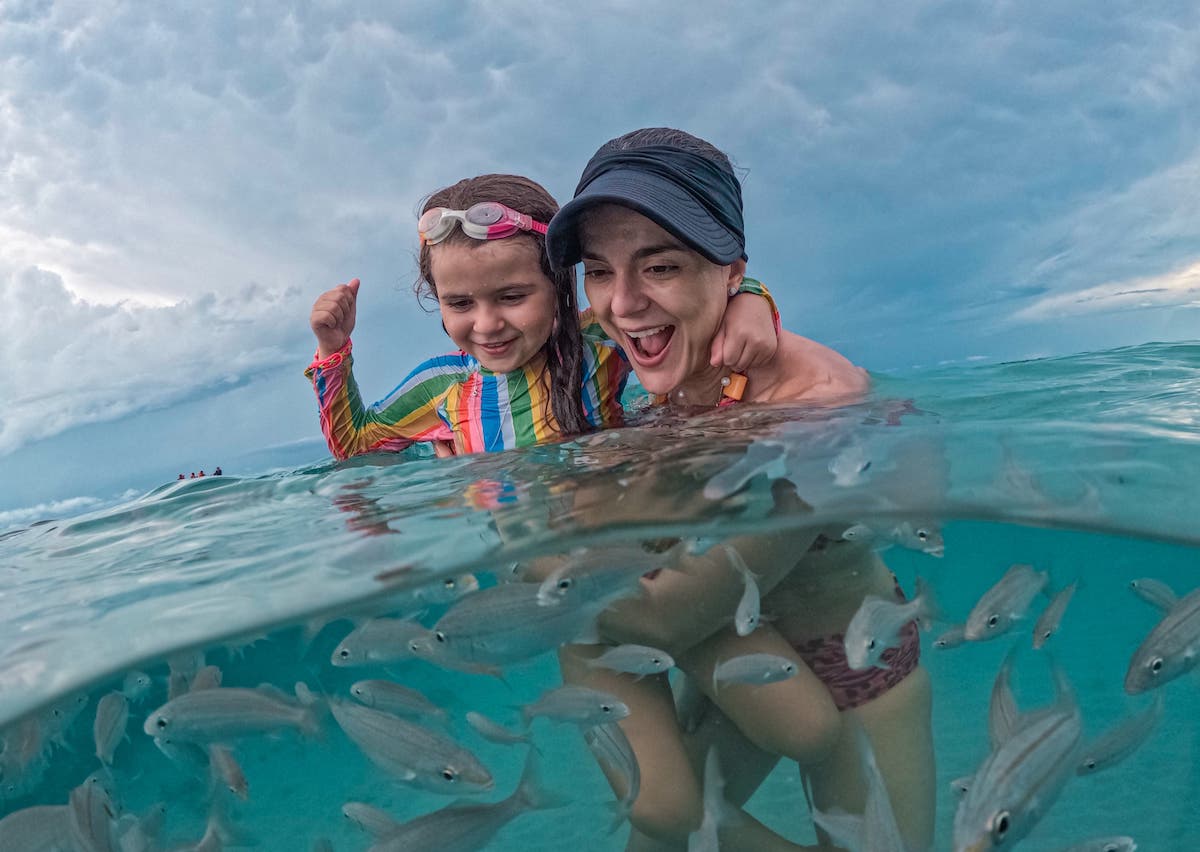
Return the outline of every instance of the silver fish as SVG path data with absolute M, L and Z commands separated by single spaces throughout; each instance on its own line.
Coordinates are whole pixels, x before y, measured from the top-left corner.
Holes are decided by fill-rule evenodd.
M 234 795 L 244 801 L 248 800 L 248 782 L 240 765 L 230 749 L 224 745 L 212 744 L 207 749 L 211 768 L 213 772 L 214 780 L 222 784 Z
M 153 737 L 168 736 L 176 741 L 201 743 L 224 742 L 247 736 L 276 732 L 285 728 L 293 728 L 314 736 L 320 728 L 313 709 L 288 700 L 278 690 L 261 686 L 255 689 L 222 687 L 186 693 L 170 701 L 149 715 L 144 724 L 145 733 Z
M 1161 692 L 1156 692 L 1153 701 L 1141 712 L 1116 725 L 1085 746 L 1076 773 L 1080 775 L 1090 774 L 1115 765 L 1129 756 L 1146 741 L 1156 728 L 1163 715 L 1164 704 Z
M 380 710 L 402 716 L 417 718 L 428 716 L 445 722 L 448 711 L 436 705 L 418 691 L 387 680 L 362 680 L 353 684 L 350 689 L 351 694 L 362 704 Z
M 844 642 L 848 664 L 851 669 L 860 670 L 872 667 L 889 668 L 880 658 L 886 649 L 899 646 L 901 629 L 910 622 L 915 620 L 925 623 L 936 616 L 937 608 L 931 592 L 919 577 L 916 583 L 917 593 L 913 599 L 902 603 L 893 597 L 889 599 L 876 595 L 866 595 L 846 628 Z
M 545 578 L 538 586 L 537 601 L 541 606 L 552 606 L 572 597 L 578 602 L 609 600 L 637 593 L 639 579 L 646 574 L 669 567 L 688 547 L 687 543 L 680 541 L 665 551 L 659 552 L 649 551 L 639 545 L 621 545 L 596 549 L 578 549 L 560 566 Z
M 1193 669 L 1200 661 L 1200 588 L 1197 588 L 1176 602 L 1135 651 L 1126 673 L 1124 687 L 1127 694 L 1136 694 L 1156 688 Z
M 714 666 L 712 686 L 715 695 L 720 683 L 768 684 L 788 679 L 795 676 L 799 671 L 795 661 L 776 655 L 761 652 L 729 658 Z
M 429 631 L 417 622 L 406 619 L 378 618 L 369 620 L 355 629 L 342 640 L 331 655 L 331 664 L 339 667 L 362 666 L 408 659 L 417 656 L 411 645 L 415 639 L 426 636 Z
M 221 686 L 222 680 L 222 672 L 216 665 L 206 665 L 197 671 L 191 680 L 189 691 L 193 691 L 216 688 Z
M 499 802 L 487 804 L 454 804 L 404 823 L 391 833 L 382 837 L 369 848 L 369 852 L 407 852 L 411 850 L 437 850 L 441 852 L 473 852 L 484 848 L 495 834 L 513 819 L 530 810 L 555 807 L 561 803 L 543 789 L 540 779 L 535 751 L 530 750 L 520 782 L 512 794 Z
M 610 693 L 575 685 L 566 685 L 546 692 L 536 701 L 521 708 L 522 716 L 527 726 L 534 718 L 542 717 L 555 721 L 587 726 L 617 721 L 628 716 L 630 711 L 627 705 Z
M 861 726 L 856 726 L 855 731 L 860 760 L 863 767 L 867 788 L 864 812 L 860 817 L 837 811 L 827 814 L 813 808 L 813 821 L 825 830 L 836 843 L 848 849 L 860 852 L 907 852 L 908 848 L 900 832 L 885 783 L 876 761 L 870 740 Z
M 93 775 L 71 791 L 68 804 L 68 819 L 70 834 L 76 848 L 85 852 L 117 852 L 114 836 L 115 823 L 119 813 L 108 789 L 99 776 Z
M 711 747 L 706 756 L 704 777 L 703 800 L 703 814 L 700 826 L 688 836 L 687 852 L 719 852 L 720 847 L 719 834 L 721 827 L 736 820 L 736 811 L 727 801 L 725 795 L 725 780 L 720 767 L 716 749 Z
M 624 790 L 617 805 L 609 832 L 610 834 L 629 818 L 640 791 L 640 766 L 629 740 L 618 724 L 609 723 L 589 727 L 584 732 L 584 739 L 589 749 L 600 763 L 621 780 Z
M 828 468 L 834 477 L 834 485 L 842 487 L 849 487 L 859 485 L 865 481 L 864 475 L 871 465 L 871 460 L 862 444 L 856 442 L 851 444 L 837 454 L 830 462 Z
M 9 852 L 74 852 L 75 846 L 71 836 L 68 805 L 43 805 L 29 807 L 10 813 L 0 819 L 0 848 Z
M 894 525 L 887 530 L 885 535 L 888 540 L 907 549 L 923 553 L 938 558 L 943 558 L 945 551 L 944 539 L 938 525 L 927 521 L 923 522 L 906 521 Z
M 705 499 L 716 501 L 729 497 L 741 490 L 757 475 L 766 471 L 785 455 L 786 445 L 779 442 L 758 440 L 748 445 L 742 458 L 710 479 L 702 490 Z
M 169 737 L 154 737 L 154 744 L 163 754 L 188 775 L 201 776 L 209 770 L 209 759 L 207 751 L 194 743 L 188 742 L 177 742 Z
M 638 570 L 604 569 L 569 577 L 570 584 L 560 592 L 558 604 L 544 605 L 539 602 L 539 586 L 529 583 L 515 583 L 496 586 L 467 595 L 439 619 L 432 631 L 432 639 L 419 640 L 435 663 L 447 658 L 478 664 L 502 665 L 524 661 L 571 642 L 594 638 L 596 616 L 611 603 L 619 598 L 640 593 Z
M 168 701 L 173 699 L 189 691 L 191 681 L 194 676 L 205 664 L 205 656 L 203 651 L 191 650 L 185 650 L 170 655 L 167 659 L 169 673 L 168 678 Z
M 383 810 L 362 802 L 347 802 L 342 807 L 342 812 L 345 817 L 375 838 L 381 838 L 397 830 L 403 824 Z
M 941 649 L 947 649 L 957 647 L 961 645 L 966 641 L 964 625 L 957 625 L 949 628 L 938 636 L 933 642 L 934 647 Z
M 475 755 L 445 735 L 423 726 L 377 710 L 335 698 L 329 702 L 334 716 L 341 728 L 371 761 L 403 782 L 434 792 L 446 794 L 461 794 L 486 791 L 494 786 L 492 775 Z
M 1139 847 L 1132 837 L 1126 836 L 1112 836 L 1092 839 L 1063 849 L 1061 852 L 1134 852 Z
M 1130 589 L 1143 600 L 1164 612 L 1168 612 L 1178 601 L 1178 597 L 1172 589 L 1164 582 L 1151 578 L 1141 578 L 1130 581 Z
M 514 731 L 492 720 L 480 713 L 474 711 L 470 711 L 465 714 L 465 719 L 470 726 L 485 739 L 496 744 L 511 745 L 522 743 L 532 743 L 532 735 L 527 731 Z
M 991 748 L 995 750 L 1008 740 L 1017 728 L 1020 717 L 1020 712 L 1011 687 L 1011 674 L 1015 658 L 1017 646 L 1014 645 L 1006 655 L 994 681 L 990 699 L 988 723 Z
M 1057 632 L 1066 608 L 1077 589 L 1078 581 L 1075 581 L 1062 589 L 1055 595 L 1039 617 L 1034 626 L 1032 644 L 1034 649 L 1040 649 L 1051 636 Z
M 731 563 L 743 579 L 744 587 L 743 594 L 735 611 L 734 622 L 735 630 L 739 636 L 746 636 L 753 632 L 760 625 L 760 592 L 755 575 L 750 570 L 736 549 L 728 545 L 722 545 Z
M 955 816 L 953 837 L 955 852 L 977 852 L 1010 847 L 1028 834 L 1057 798 L 1073 773 L 1081 747 L 1082 725 L 1079 710 L 1070 687 L 1061 671 L 1056 668 L 1055 677 L 1058 694 L 1054 705 L 1033 717 L 988 756 L 975 774 L 968 790 L 959 803 Z
M 146 696 L 152 685 L 152 681 L 149 675 L 143 672 L 134 670 L 127 673 L 124 678 L 121 691 L 129 702 L 138 703 Z
M 1035 571 L 1030 565 L 1015 564 L 1011 567 L 1002 578 L 982 596 L 970 613 L 964 628 L 964 635 L 968 641 L 979 641 L 994 638 L 1006 632 L 1014 621 L 1023 617 L 1032 601 L 1044 588 L 1049 578 L 1048 573 Z
M 93 727 L 93 734 L 96 750 L 96 755 L 106 766 L 112 763 L 113 755 L 119 743 L 126 735 L 126 727 L 129 715 L 128 701 L 121 692 L 110 692 L 99 700 Z
M 661 673 L 670 669 L 674 664 L 674 660 L 667 652 L 653 647 L 635 644 L 625 644 L 610 648 L 598 657 L 587 660 L 586 665 L 592 668 L 604 668 L 614 671 L 642 676 Z
M 949 785 L 952 791 L 960 798 L 968 791 L 973 780 L 973 775 L 969 775 L 956 778 L 951 781 Z

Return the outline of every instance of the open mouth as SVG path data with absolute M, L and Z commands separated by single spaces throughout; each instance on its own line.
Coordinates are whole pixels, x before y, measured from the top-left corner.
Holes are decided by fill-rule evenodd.
M 664 325 L 635 331 L 626 331 L 625 334 L 631 345 L 631 354 L 640 366 L 652 366 L 662 361 L 673 337 L 675 329 L 674 325 Z

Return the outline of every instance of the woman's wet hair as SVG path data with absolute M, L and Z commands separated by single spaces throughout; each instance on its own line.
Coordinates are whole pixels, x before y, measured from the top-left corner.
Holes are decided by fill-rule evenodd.
M 555 271 L 550 267 L 544 236 L 533 232 L 524 232 L 504 239 L 530 241 L 537 246 L 541 270 L 555 287 L 555 322 L 550 337 L 543 346 L 550 377 L 549 393 L 552 412 L 564 436 L 589 431 L 590 426 L 584 416 L 581 391 L 583 346 L 579 328 L 575 270 L 571 267 Z M 558 210 L 558 203 L 541 185 L 527 178 L 513 175 L 488 174 L 462 180 L 430 195 L 423 204 L 421 212 L 437 207 L 465 210 L 474 204 L 487 201 L 498 202 L 547 224 Z M 413 288 L 419 298 L 432 296 L 437 299 L 437 285 L 432 272 L 430 245 L 422 245 L 418 259 L 419 276 Z M 456 227 L 440 245 L 460 245 L 475 248 L 486 242 L 472 238 Z
M 669 146 L 698 155 L 710 160 L 736 178 L 732 163 L 727 155 L 710 143 L 682 130 L 663 127 L 638 129 L 622 135 L 605 143 L 596 151 L 596 155 L 618 151 L 629 150 L 650 146 Z

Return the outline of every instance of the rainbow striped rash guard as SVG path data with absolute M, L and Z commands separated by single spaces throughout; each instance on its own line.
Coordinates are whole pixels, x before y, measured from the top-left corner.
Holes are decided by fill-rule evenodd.
M 311 363 L 304 373 L 312 382 L 318 400 L 321 427 L 332 455 L 339 460 L 374 451 L 401 451 L 416 442 L 451 441 L 458 454 L 499 451 L 557 440 L 562 435 L 549 402 L 550 376 L 543 357 L 517 371 L 501 374 L 488 371 L 474 358 L 461 350 L 432 358 L 417 366 L 389 395 L 365 407 L 352 371 L 352 345 L 349 341 L 341 350 Z M 616 428 L 625 422 L 621 399 L 631 367 L 620 347 L 606 337 L 588 309 L 579 316 L 583 339 L 582 398 L 587 421 L 596 429 Z M 771 306 L 776 330 L 780 330 L 778 308 L 764 284 L 745 277 L 738 292 L 764 296 Z

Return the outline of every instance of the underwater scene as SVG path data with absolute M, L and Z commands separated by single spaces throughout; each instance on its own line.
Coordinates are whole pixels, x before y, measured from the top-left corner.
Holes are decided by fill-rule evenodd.
M 318 462 L 295 470 L 171 482 L 129 503 L 0 533 L 0 850 L 638 850 L 837 849 L 860 850 L 1187 850 L 1200 846 L 1200 342 L 1155 344 L 1069 357 L 877 375 L 869 403 L 834 410 L 775 405 L 634 414 L 628 427 L 519 451 L 443 459 L 418 451 Z

